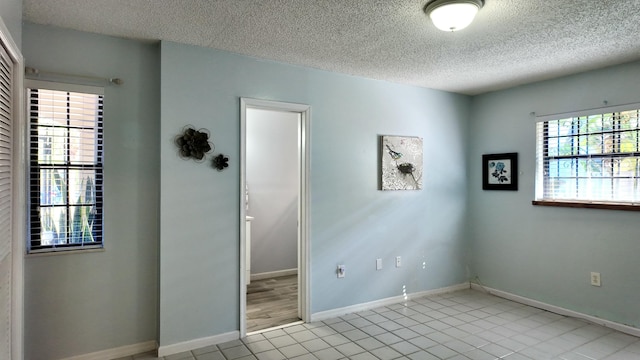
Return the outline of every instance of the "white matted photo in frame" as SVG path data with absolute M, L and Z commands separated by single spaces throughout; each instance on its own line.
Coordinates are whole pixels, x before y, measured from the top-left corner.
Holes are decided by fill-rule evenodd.
M 503 153 L 499 154 L 485 154 L 482 161 L 483 167 L 483 190 L 518 190 L 518 160 L 517 153 Z
M 423 139 L 418 137 L 382 135 L 381 138 L 381 190 L 418 190 L 422 189 L 423 164 Z

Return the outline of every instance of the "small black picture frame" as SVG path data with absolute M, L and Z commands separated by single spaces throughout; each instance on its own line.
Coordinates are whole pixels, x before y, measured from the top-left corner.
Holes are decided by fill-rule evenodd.
M 483 176 L 483 190 L 507 190 L 518 191 L 518 153 L 501 153 L 499 154 L 485 154 L 482 156 Z

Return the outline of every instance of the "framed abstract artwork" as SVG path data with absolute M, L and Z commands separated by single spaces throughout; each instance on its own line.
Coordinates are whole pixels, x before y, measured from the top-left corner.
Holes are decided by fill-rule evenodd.
M 419 137 L 395 136 L 383 135 L 381 138 L 381 190 L 418 190 L 422 189 L 423 162 L 423 139 Z
M 483 176 L 483 190 L 518 190 L 518 160 L 517 153 L 503 153 L 499 154 L 486 154 L 482 156 Z

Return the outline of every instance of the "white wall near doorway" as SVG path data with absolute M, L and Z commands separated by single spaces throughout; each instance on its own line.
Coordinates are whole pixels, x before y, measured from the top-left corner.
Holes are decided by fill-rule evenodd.
M 251 269 L 252 274 L 278 273 L 284 270 L 297 269 L 298 245 L 298 234 L 297 227 L 298 215 L 300 172 L 299 148 L 300 120 L 299 113 L 259 109 L 247 109 L 246 145 L 246 174 L 249 196 L 249 208 L 246 214 L 252 216 Z

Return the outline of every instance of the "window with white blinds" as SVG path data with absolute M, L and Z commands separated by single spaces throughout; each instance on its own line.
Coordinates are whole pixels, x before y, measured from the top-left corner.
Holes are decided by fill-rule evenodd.
M 27 98 L 29 122 L 29 225 L 30 232 L 28 248 L 29 253 L 40 252 L 100 248 L 103 244 L 103 97 L 101 88 L 81 87 L 71 85 L 35 83 L 27 88 Z
M 579 116 L 569 116 L 537 122 L 537 161 L 536 200 L 541 201 L 576 202 L 633 205 L 640 205 L 640 136 L 639 103 L 631 107 L 603 109 Z

